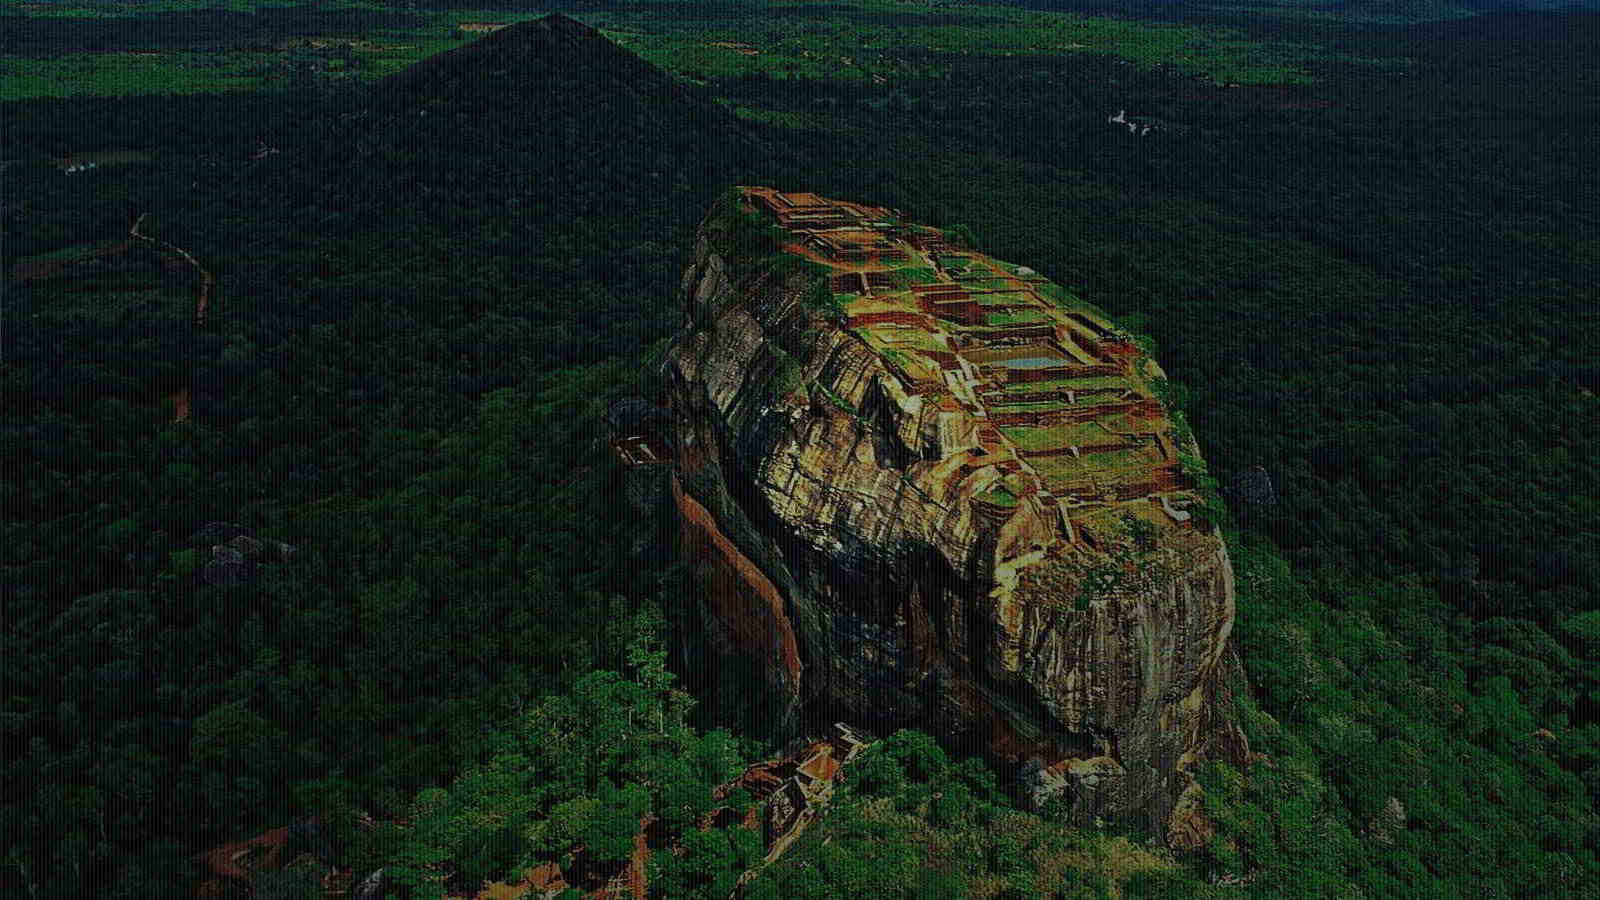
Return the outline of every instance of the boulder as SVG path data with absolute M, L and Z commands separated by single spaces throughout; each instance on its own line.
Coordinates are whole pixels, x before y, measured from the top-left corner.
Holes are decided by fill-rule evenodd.
M 664 425 L 668 420 L 668 415 L 666 410 L 640 397 L 632 396 L 617 401 L 610 406 L 605 415 L 606 423 L 613 438 L 626 436 L 642 429 Z
M 1240 503 L 1258 506 L 1270 506 L 1276 504 L 1276 496 L 1272 480 L 1266 470 L 1260 466 L 1254 466 L 1235 474 L 1225 489 L 1228 499 Z
M 350 895 L 352 900 L 382 900 L 387 890 L 388 884 L 383 868 L 379 868 L 366 876 L 353 887 Z
M 1042 813 L 1051 801 L 1063 796 L 1069 789 L 1069 783 L 1063 772 L 1056 768 L 1048 766 L 1040 757 L 1034 756 L 1025 761 L 1018 771 L 1013 792 L 1029 812 Z
M 259 558 L 265 549 L 263 543 L 255 538 L 241 533 L 228 542 L 228 546 L 251 559 Z

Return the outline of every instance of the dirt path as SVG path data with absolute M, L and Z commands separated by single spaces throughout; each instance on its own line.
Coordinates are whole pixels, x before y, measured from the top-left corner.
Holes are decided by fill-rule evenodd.
M 200 274 L 200 286 L 196 303 L 195 322 L 196 326 L 204 324 L 209 300 L 214 284 L 214 278 L 189 252 L 170 243 L 151 237 L 140 232 L 140 227 L 148 213 L 141 213 L 129 229 L 129 235 L 134 238 L 165 249 L 181 257 Z M 190 415 L 190 389 L 186 387 L 169 397 L 174 403 L 175 413 L 171 423 L 180 423 L 188 420 Z
M 196 325 L 204 324 L 209 299 L 215 282 L 210 272 L 200 265 L 196 259 L 187 251 L 170 243 L 142 234 L 139 229 L 148 213 L 142 213 L 129 229 L 129 236 L 163 248 L 180 256 L 192 266 L 200 276 L 200 289 L 196 305 Z

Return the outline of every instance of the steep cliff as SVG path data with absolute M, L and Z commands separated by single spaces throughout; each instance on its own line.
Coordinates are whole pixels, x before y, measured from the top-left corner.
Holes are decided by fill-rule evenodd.
M 1158 398 L 1164 375 L 1142 349 L 1101 314 L 1028 269 L 995 261 L 883 209 L 760 188 L 742 188 L 713 208 L 699 230 L 694 261 L 683 275 L 684 325 L 664 365 L 672 409 L 673 490 L 702 620 L 714 647 L 751 658 L 796 707 L 821 702 L 877 727 L 913 725 L 936 734 L 974 738 L 1015 767 L 1017 792 L 1037 806 L 1060 794 L 1074 819 L 1138 819 L 1180 847 L 1204 839 L 1191 769 L 1203 757 L 1242 761 L 1247 751 L 1224 687 L 1234 610 L 1233 577 L 1224 545 L 1201 520 L 1189 476 L 1201 464 L 1191 435 L 1172 422 Z

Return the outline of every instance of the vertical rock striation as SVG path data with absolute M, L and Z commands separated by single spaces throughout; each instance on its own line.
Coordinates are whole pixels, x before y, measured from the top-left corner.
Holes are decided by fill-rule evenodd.
M 978 739 L 995 757 L 1015 764 L 1017 793 L 1037 808 L 1058 795 L 1074 820 L 1137 820 L 1179 847 L 1206 839 L 1192 769 L 1204 757 L 1242 762 L 1247 751 L 1225 688 L 1234 607 L 1233 576 L 1224 544 L 1189 511 L 1199 500 L 1182 473 L 1183 456 L 1199 457 L 1190 437 L 1178 434 L 1156 398 L 1160 369 L 1092 308 L 1031 273 L 949 245 L 937 232 L 902 222 L 889 210 L 746 187 L 714 208 L 700 228 L 693 262 L 683 275 L 684 325 L 664 365 L 672 412 L 673 494 L 711 646 L 750 657 L 795 709 L 817 701 L 846 708 L 854 720 Z

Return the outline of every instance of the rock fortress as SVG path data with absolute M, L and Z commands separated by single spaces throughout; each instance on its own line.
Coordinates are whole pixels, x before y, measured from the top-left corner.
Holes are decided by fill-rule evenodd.
M 1204 518 L 1198 479 L 1205 470 L 1191 432 L 1163 404 L 1165 377 L 1146 349 L 1099 311 L 1031 269 L 992 259 L 950 233 L 905 221 L 896 211 L 764 187 L 740 187 L 714 206 L 698 230 L 694 259 L 683 276 L 684 324 L 664 363 L 670 399 L 672 482 L 701 622 L 717 652 L 746 654 L 796 709 L 818 705 L 878 728 L 909 726 L 980 746 L 1011 769 L 1013 790 L 1035 809 L 1055 800 L 1070 819 L 1137 821 L 1175 846 L 1194 846 L 1208 837 L 1193 772 L 1202 758 L 1242 762 L 1249 749 L 1233 718 L 1227 675 L 1239 665 L 1227 642 L 1234 618 L 1233 578 L 1224 543 Z

